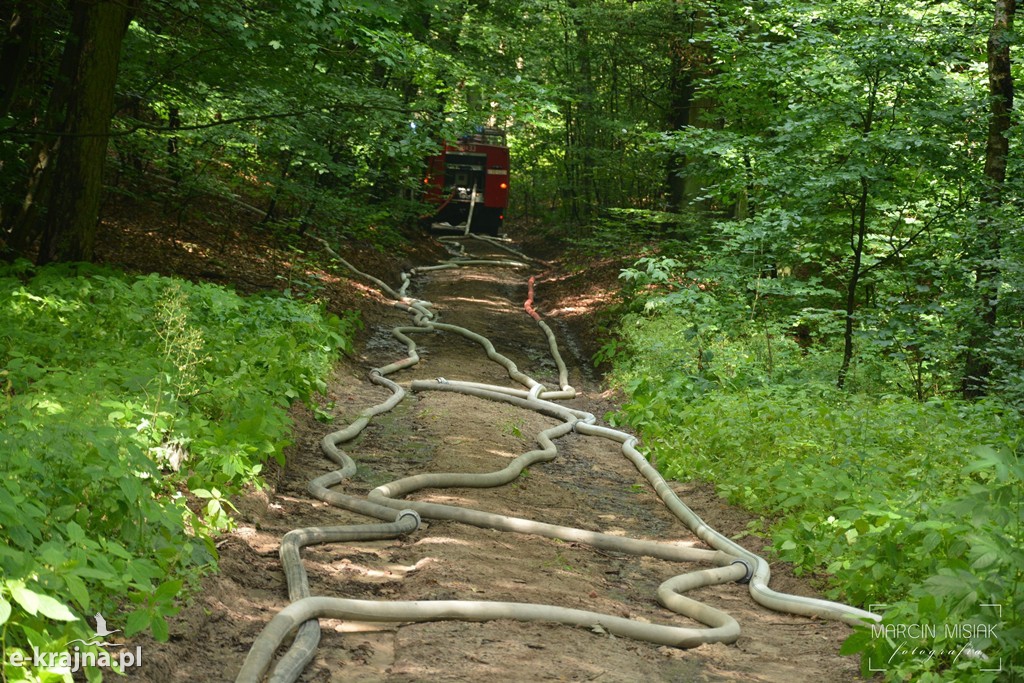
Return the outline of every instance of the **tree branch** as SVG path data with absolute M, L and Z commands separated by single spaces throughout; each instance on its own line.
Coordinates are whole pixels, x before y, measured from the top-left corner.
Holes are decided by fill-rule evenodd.
M 886 264 L 899 255 L 908 247 L 915 242 L 917 238 L 932 227 L 932 226 L 940 217 L 938 211 L 932 218 L 925 222 L 920 229 L 909 236 L 900 244 L 892 247 L 892 251 L 884 257 L 862 270 L 862 276 Z
M 302 110 L 250 115 L 218 120 L 197 124 L 174 126 L 158 125 L 136 120 L 134 125 L 127 129 L 102 133 L 71 133 L 55 131 L 31 130 L 12 128 L 2 132 L 12 136 L 37 138 L 42 137 L 70 138 L 75 137 L 105 137 L 109 138 L 124 137 L 142 130 L 161 133 L 165 132 L 175 134 L 185 131 L 206 129 L 239 123 L 297 117 L 319 112 L 325 112 L 325 106 Z M 382 105 L 341 105 L 330 108 L 335 109 L 364 110 L 369 109 L 396 112 L 406 114 L 416 113 L 416 110 Z

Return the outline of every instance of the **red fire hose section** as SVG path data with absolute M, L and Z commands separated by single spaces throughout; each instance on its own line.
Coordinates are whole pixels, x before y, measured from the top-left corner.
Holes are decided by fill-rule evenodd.
M 454 188 L 451 193 L 442 201 L 432 213 L 427 214 L 423 214 L 419 216 L 421 219 L 425 219 L 430 218 L 438 214 L 451 202 L 455 195 L 456 191 Z
M 536 321 L 541 323 L 541 316 L 536 311 L 533 306 L 534 294 L 535 276 L 531 275 L 528 281 L 528 297 L 524 303 L 524 310 Z

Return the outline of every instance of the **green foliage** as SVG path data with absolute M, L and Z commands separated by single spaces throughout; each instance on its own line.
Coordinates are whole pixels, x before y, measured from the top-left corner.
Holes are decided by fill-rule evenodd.
M 83 616 L 101 612 L 128 636 L 148 628 L 159 641 L 168 638 L 166 618 L 176 612 L 175 601 L 217 558 L 211 534 L 230 525 L 228 495 L 257 480 L 267 458 L 281 459 L 290 425 L 286 407 L 295 400 L 309 401 L 322 388 L 335 350 L 347 345 L 355 319 L 326 316 L 318 306 L 279 296 L 244 298 L 218 286 L 188 283 L 157 276 L 128 277 L 110 270 L 79 265 L 33 269 L 22 262 L 0 271 L 0 417 L 4 426 L 0 436 L 0 569 L 0 638 L 5 652 L 63 651 L 71 640 L 93 635 Z M 8 680 L 16 680 L 28 670 L 7 668 Z
M 606 257 L 610 255 L 632 255 L 653 243 L 659 244 L 662 250 L 671 250 L 676 244 L 693 238 L 699 225 L 703 222 L 703 217 L 695 211 L 685 211 L 677 213 L 642 209 L 610 208 L 603 211 L 589 223 L 578 228 L 577 233 L 565 246 L 571 253 L 569 260 L 576 258 L 576 254 L 586 257 Z
M 450 2 L 428 7 L 420 3 L 348 3 L 337 0 L 244 6 L 217 0 L 206 3 L 171 3 L 141 6 L 127 30 L 117 85 L 119 103 L 111 139 L 114 177 L 126 187 L 157 187 L 170 215 L 186 216 L 200 197 L 209 196 L 267 212 L 260 222 L 291 238 L 313 230 L 325 236 L 367 241 L 383 250 L 403 241 L 395 228 L 410 222 L 408 201 L 417 197 L 424 158 L 447 136 L 482 122 L 478 110 L 446 117 L 445 110 L 458 109 L 458 85 L 476 70 L 462 63 L 457 45 L 437 40 L 426 30 L 432 20 L 460 22 L 469 9 Z
M 743 266 L 748 283 L 758 278 L 812 280 L 832 293 L 812 306 L 842 311 L 853 324 L 847 343 L 861 352 L 859 381 L 899 388 L 921 400 L 961 389 L 966 347 L 993 367 L 992 388 L 1005 399 L 1018 401 L 1018 370 L 1024 362 L 1020 343 L 1020 207 L 991 209 L 982 170 L 985 154 L 988 97 L 984 65 L 978 63 L 991 7 L 960 3 L 923 6 L 898 0 L 875 3 L 846 0 L 829 4 L 721 4 L 695 40 L 713 48 L 717 69 L 697 81 L 697 98 L 714 101 L 715 125 L 682 127 L 657 136 L 652 144 L 687 160 L 684 172 L 698 202 L 730 216 L 715 226 L 726 239 L 705 245 L 715 251 L 720 265 Z M 999 325 L 982 325 L 977 300 L 978 272 L 1007 272 L 999 279 Z M 992 231 L 1007 237 L 999 254 L 992 253 L 986 233 Z M 845 382 L 846 364 L 837 359 L 838 380 Z M 1011 150 L 1021 143 L 1019 128 L 1012 133 Z M 981 338 L 992 341 L 977 349 Z
M 667 477 L 710 480 L 727 499 L 768 518 L 775 553 L 801 573 L 822 579 L 827 595 L 864 607 L 880 603 L 888 624 L 937 624 L 937 636 L 919 644 L 862 629 L 848 641 L 846 651 L 861 653 L 865 668 L 882 663 L 891 679 L 958 680 L 967 675 L 987 676 L 983 669 L 1002 658 L 1005 678 L 1019 671 L 1023 632 L 1020 620 L 1024 565 L 1024 531 L 1020 493 L 1024 480 L 1021 464 L 1023 416 L 1003 399 L 969 403 L 949 398 L 950 358 L 956 354 L 956 329 L 930 301 L 933 274 L 905 270 L 891 283 L 912 283 L 862 317 L 861 348 L 848 391 L 837 390 L 833 381 L 842 321 L 826 304 L 836 296 L 812 278 L 762 277 L 743 265 L 742 233 L 710 247 L 675 244 L 676 251 L 644 257 L 622 273 L 625 294 L 616 335 L 601 354 L 615 363 L 615 380 L 627 391 L 630 400 L 612 420 L 635 426 Z M 956 647 L 984 653 L 989 659 L 940 655 Z M 974 624 L 974 635 L 945 631 L 945 624 Z
M 887 624 L 921 624 L 991 623 L 998 637 L 971 641 L 971 646 L 1010 664 L 1024 641 L 1020 613 L 1024 589 L 1024 531 L 1020 492 L 1024 479 L 1019 460 L 1021 417 L 991 404 L 968 405 L 946 401 L 919 403 L 900 397 L 879 398 L 839 392 L 830 384 L 788 384 L 713 391 L 696 379 L 672 374 L 667 381 L 635 380 L 627 387 L 632 397 L 621 418 L 637 427 L 667 476 L 684 480 L 696 477 L 712 481 L 729 500 L 776 521 L 770 530 L 776 553 L 802 573 L 828 578 L 827 595 L 859 605 L 888 604 Z M 937 669 L 951 680 L 978 661 L 961 662 L 953 668 L 948 660 L 901 656 L 892 676 Z M 876 662 L 888 662 L 894 650 L 889 640 L 861 636 L 848 645 Z M 948 650 L 964 638 L 951 637 L 928 643 L 931 650 Z M 1002 604 L 1002 620 L 978 606 L 984 603 Z M 964 444 L 977 444 L 971 453 Z
M 686 50 L 683 30 L 690 25 L 690 13 L 695 7 L 660 1 L 623 2 L 618 1 L 597 3 L 556 2 L 552 3 L 522 2 L 518 11 L 508 11 L 502 39 L 512 44 L 499 50 L 516 56 L 514 92 L 520 96 L 511 111 L 500 109 L 510 121 L 517 176 L 512 199 L 517 214 L 554 222 L 559 233 L 576 238 L 607 209 L 665 210 L 664 191 L 668 174 L 661 153 L 647 144 L 648 136 L 663 129 L 673 93 L 671 68 L 674 53 Z
M 903 624 L 938 624 L 934 632 L 896 637 L 896 631 L 862 628 L 844 643 L 845 653 L 861 653 L 865 669 L 869 662 L 897 661 L 891 676 L 901 679 L 911 675 L 920 680 L 961 680 L 969 675 L 972 680 L 1016 680 L 1024 671 L 1024 664 L 1019 657 L 1024 637 L 1024 513 L 1020 493 L 1024 475 L 1019 452 L 1011 446 L 974 448 L 970 462 L 960 473 L 966 480 L 959 494 L 944 500 L 933 515 L 901 528 L 889 529 L 887 536 L 897 536 L 904 530 L 903 538 L 871 539 L 871 546 L 899 544 L 904 547 L 918 547 L 932 557 L 925 579 L 911 585 L 906 599 L 887 607 L 882 627 Z M 962 627 L 970 627 L 972 635 L 965 636 Z

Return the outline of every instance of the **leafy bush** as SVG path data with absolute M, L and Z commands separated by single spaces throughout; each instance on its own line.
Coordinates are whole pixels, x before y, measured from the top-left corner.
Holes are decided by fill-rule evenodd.
M 785 297 L 795 294 L 794 302 L 813 300 L 813 284 L 770 281 L 754 296 L 723 270 L 686 271 L 681 259 L 652 255 L 623 272 L 627 293 L 617 337 L 603 352 L 615 365 L 615 379 L 629 394 L 629 402 L 611 419 L 636 427 L 666 477 L 710 480 L 730 501 L 765 516 L 776 556 L 793 564 L 796 572 L 818 578 L 828 596 L 885 614 L 882 630 L 859 629 L 843 647 L 846 654 L 861 652 L 865 671 L 883 668 L 892 680 L 1001 680 L 1022 673 L 1024 582 L 1024 468 L 1021 464 L 1023 415 L 997 399 L 968 403 L 923 391 L 926 376 L 941 378 L 947 370 L 918 367 L 912 391 L 900 391 L 896 381 L 906 360 L 891 351 L 901 337 L 925 340 L 917 348 L 949 346 L 935 320 L 926 320 L 927 334 L 893 325 L 892 345 L 881 335 L 865 346 L 845 392 L 833 383 L 840 350 L 831 342 L 841 321 L 832 311 L 785 305 Z M 915 640 L 899 635 L 899 625 L 933 626 Z M 758 295 L 774 296 L 771 315 L 758 314 Z M 801 341 L 793 330 L 800 326 L 814 339 Z
M 893 679 L 937 680 L 1018 680 L 1024 669 L 1020 656 L 1024 635 L 1024 506 L 1021 499 L 1024 467 L 1011 448 L 978 447 L 964 472 L 969 482 L 962 493 L 944 500 L 931 515 L 894 529 L 884 538 L 870 540 L 872 550 L 852 570 L 867 569 L 867 561 L 896 544 L 925 553 L 913 566 L 928 577 L 911 585 L 906 597 L 887 607 L 882 626 L 860 629 L 844 643 L 844 653 L 862 653 L 862 666 L 866 671 L 879 662 L 896 662 L 890 675 Z M 899 624 L 937 624 L 933 631 L 913 637 L 893 637 Z M 966 628 L 975 635 L 966 637 Z
M 57 674 L 9 665 L 10 653 L 65 652 L 73 639 L 93 636 L 81 616 L 101 612 L 128 636 L 148 628 L 159 641 L 168 637 L 166 617 L 175 612 L 175 598 L 217 559 L 210 534 L 228 525 L 226 496 L 257 479 L 268 457 L 281 459 L 290 425 L 286 407 L 295 400 L 309 400 L 321 389 L 336 349 L 347 347 L 356 318 L 327 316 L 318 307 L 279 296 L 242 297 L 223 288 L 154 276 L 130 277 L 110 270 L 81 265 L 34 268 L 22 263 L 0 270 L 0 416 L 4 426 L 0 436 L 0 566 L 0 633 L 6 680 L 51 679 Z
M 728 500 L 775 520 L 770 530 L 776 555 L 794 565 L 796 572 L 829 579 L 825 592 L 831 597 L 869 608 L 871 604 L 889 605 L 886 624 L 940 624 L 974 623 L 989 624 L 996 635 L 972 641 L 970 646 L 1009 663 L 1024 641 L 1020 612 L 1024 597 L 1024 515 L 1020 494 L 1024 481 L 1019 450 L 1020 417 L 993 404 L 967 405 L 943 400 L 921 404 L 899 396 L 882 400 L 864 395 L 845 395 L 829 385 L 780 385 L 703 393 L 698 402 L 691 393 L 693 385 L 675 374 L 665 382 L 642 380 L 631 385 L 632 398 L 620 418 L 640 427 L 645 442 L 667 476 L 683 480 L 699 478 L 714 482 Z M 940 663 L 924 657 L 901 657 L 893 675 L 943 668 L 955 679 L 966 666 L 980 667 L 978 661 Z M 863 651 L 876 662 L 887 662 L 897 646 L 867 630 L 851 640 L 850 651 Z M 959 637 L 928 644 L 927 650 L 949 650 Z M 983 602 L 1002 606 L 1001 616 L 978 608 Z

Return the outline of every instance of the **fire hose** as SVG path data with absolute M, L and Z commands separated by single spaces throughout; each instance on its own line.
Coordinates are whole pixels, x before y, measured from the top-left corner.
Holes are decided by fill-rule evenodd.
M 321 444 L 325 456 L 340 467 L 309 482 L 309 493 L 330 504 L 375 519 L 382 523 L 294 529 L 283 537 L 280 552 L 291 604 L 272 618 L 255 641 L 235 681 L 253 683 L 263 680 L 279 648 L 292 633 L 296 634 L 267 680 L 279 683 L 295 681 L 315 655 L 320 639 L 319 618 L 405 623 L 444 620 L 485 621 L 500 619 L 552 622 L 583 627 L 601 626 L 608 633 L 683 649 L 713 642 L 732 643 L 740 636 L 739 624 L 727 613 L 682 595 L 691 589 L 731 582 L 748 583 L 752 600 L 773 610 L 857 625 L 881 619 L 876 614 L 831 601 L 779 593 L 769 588 L 769 563 L 709 526 L 680 499 L 636 447 L 639 439 L 625 432 L 598 425 L 594 415 L 554 403 L 576 396 L 554 334 L 533 307 L 534 278 L 530 277 L 524 308 L 544 332 L 559 375 L 559 389 L 552 391 L 522 372 L 485 337 L 467 329 L 437 321 L 429 302 L 406 297 L 410 276 L 403 273 L 399 292 L 343 260 L 324 243 L 339 261 L 357 275 L 380 286 L 398 308 L 411 314 L 413 325 L 395 327 L 391 334 L 407 347 L 408 356 L 369 372 L 370 381 L 393 392 L 387 400 L 363 410 L 351 424 L 324 437 Z M 561 606 L 488 601 L 372 601 L 312 595 L 301 557 L 301 548 L 315 544 L 388 539 L 408 535 L 419 528 L 421 518 L 454 521 L 484 528 L 529 534 L 586 544 L 599 549 L 682 562 L 699 562 L 713 566 L 669 578 L 656 591 L 660 605 L 705 625 L 706 629 L 656 624 Z M 357 464 L 339 446 L 355 438 L 376 415 L 389 411 L 406 397 L 406 389 L 386 376 L 414 366 L 420 360 L 412 335 L 434 331 L 453 333 L 477 343 L 523 389 L 443 379 L 410 382 L 411 391 L 447 391 L 526 408 L 562 421 L 535 436 L 540 448 L 520 455 L 499 470 L 485 473 L 430 473 L 411 476 L 379 486 L 362 498 L 332 490 L 355 473 Z M 528 466 L 554 460 L 558 452 L 553 441 L 572 432 L 618 442 L 622 453 L 648 481 L 666 506 L 708 549 L 630 538 L 455 506 L 402 499 L 422 489 L 448 487 L 479 488 L 500 486 L 515 481 Z M 525 262 L 462 258 L 409 272 L 480 266 L 526 267 Z M 497 240 L 478 238 L 516 254 Z

